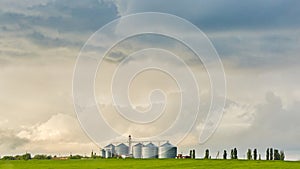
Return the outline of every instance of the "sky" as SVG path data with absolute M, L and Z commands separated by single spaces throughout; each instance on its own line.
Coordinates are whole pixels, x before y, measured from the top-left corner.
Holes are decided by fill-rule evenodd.
M 263 159 L 267 146 L 285 150 L 287 159 L 300 161 L 300 112 L 300 90 L 299 85 L 300 45 L 300 2 L 296 0 L 281 0 L 249 1 L 227 0 L 201 1 L 191 0 L 183 1 L 177 0 L 153 1 L 139 0 L 88 0 L 84 1 L 58 0 L 26 0 L 22 1 L 0 0 L 0 7 L 0 155 L 11 155 L 25 152 L 55 154 L 90 154 L 90 150 L 97 150 L 98 146 L 89 138 L 80 125 L 73 106 L 72 81 L 77 57 L 82 47 L 93 33 L 112 20 L 131 14 L 142 12 L 159 12 L 172 14 L 185 19 L 195 25 L 207 35 L 217 51 L 222 62 L 226 76 L 226 102 L 223 116 L 215 133 L 204 144 L 198 145 L 198 135 L 202 128 L 203 116 L 197 117 L 195 126 L 184 140 L 178 144 L 180 152 L 188 153 L 188 149 L 196 149 L 197 157 L 203 157 L 205 148 L 211 149 L 212 158 L 217 151 L 229 150 L 234 147 L 239 148 L 241 158 L 245 157 L 247 148 L 257 148 Z M 108 61 L 102 64 L 96 79 L 96 96 L 105 118 L 118 132 L 142 137 L 165 129 L 172 121 L 178 105 L 178 91 L 173 80 L 165 74 L 157 72 L 149 72 L 134 79 L 141 82 L 132 84 L 136 92 L 132 94 L 132 102 L 138 107 L 143 107 L 148 101 L 145 96 L 153 89 L 152 83 L 167 91 L 170 99 L 166 107 L 166 113 L 160 120 L 152 124 L 152 130 L 147 131 L 147 126 L 130 123 L 115 113 L 108 88 L 115 65 Z M 186 56 L 191 56 L 182 45 L 160 37 L 137 37 L 120 44 L 111 54 L 116 56 L 154 43 Z M 201 63 L 196 63 L 192 67 L 203 90 L 199 93 L 207 102 L 210 92 L 208 78 Z M 157 63 L 166 63 L 180 72 L 180 67 L 170 60 L 156 59 Z M 127 61 L 129 65 L 138 65 L 145 60 L 133 59 Z M 106 133 L 99 128 L 99 133 Z M 208 109 L 205 103 L 204 110 Z

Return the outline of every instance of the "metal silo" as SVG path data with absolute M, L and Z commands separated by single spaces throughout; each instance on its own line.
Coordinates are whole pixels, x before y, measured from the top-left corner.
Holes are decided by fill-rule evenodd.
M 105 150 L 105 158 L 111 158 L 112 157 L 112 153 L 110 149 L 106 149 L 108 150 Z
M 117 156 L 126 155 L 128 155 L 129 151 L 129 147 L 123 143 L 120 144 L 115 147 L 115 151 Z
M 159 158 L 175 158 L 177 154 L 177 148 L 178 147 L 174 146 L 168 142 L 164 144 L 159 147 Z
M 158 156 L 158 147 L 155 145 L 151 143 L 148 144 L 142 147 L 142 158 L 157 158 Z
M 105 150 L 103 149 L 102 148 L 101 153 L 102 158 L 105 158 L 106 154 L 105 156 Z
M 115 155 L 115 146 L 112 144 L 110 144 L 104 147 L 105 153 L 105 157 L 108 158 L 116 156 Z
M 142 158 L 142 150 L 143 144 L 139 143 L 135 145 L 134 145 L 132 149 L 133 154 L 133 158 Z

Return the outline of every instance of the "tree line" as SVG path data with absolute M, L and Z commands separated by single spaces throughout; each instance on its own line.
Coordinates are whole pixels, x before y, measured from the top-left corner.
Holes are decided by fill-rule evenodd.
M 268 148 L 266 151 L 266 160 L 284 160 L 285 158 L 284 150 L 283 152 L 282 149 L 279 153 L 278 149 L 274 149 L 274 150 L 273 152 L 273 148 Z
M 279 149 L 267 148 L 266 153 L 266 160 L 282 160 L 282 162 L 285 158 L 285 155 L 283 150 L 282 149 L 279 153 Z M 250 149 L 249 148 L 246 154 L 248 160 L 261 160 L 261 154 L 258 154 L 258 152 L 256 148 L 253 151 Z M 237 148 L 232 148 L 230 152 L 230 159 L 238 159 L 238 152 Z M 210 152 L 209 154 L 209 149 L 206 149 L 204 155 L 204 159 L 211 159 Z M 223 159 L 227 159 L 228 153 L 227 155 L 227 150 L 224 150 L 223 155 Z M 219 153 L 218 151 L 216 159 L 219 155 Z
M 102 158 L 101 156 L 97 156 L 92 150 L 91 155 L 91 157 L 89 157 L 78 155 L 74 155 L 70 154 L 69 156 L 61 157 L 53 156 L 49 155 L 39 154 L 33 156 L 29 153 L 26 152 L 26 153 L 22 155 L 10 156 L 4 156 L 0 159 L 5 160 L 29 160 L 33 159 L 40 160 L 61 159 L 76 159 L 91 158 L 95 159 L 98 158 Z M 266 160 L 282 160 L 282 162 L 285 158 L 285 154 L 284 151 L 272 148 L 267 148 L 266 153 Z M 252 151 L 250 148 L 246 153 L 246 156 L 248 160 L 261 160 L 261 154 L 258 154 L 258 152 L 256 148 Z M 233 148 L 230 152 L 230 159 L 238 159 L 238 152 L 237 148 Z M 206 149 L 204 153 L 204 159 L 211 159 L 210 153 L 209 149 Z M 194 149 L 190 151 L 190 158 L 195 159 L 195 155 L 196 153 Z M 223 159 L 228 159 L 228 155 L 227 150 L 223 150 Z M 218 151 L 216 159 L 217 157 L 218 159 L 219 153 Z
M 96 156 L 96 154 L 95 153 L 92 157 L 88 157 L 80 155 L 71 155 L 63 157 L 57 157 L 55 154 L 54 156 L 42 154 L 38 154 L 33 156 L 29 153 L 26 153 L 22 155 L 8 156 L 4 156 L 0 159 L 5 160 L 41 160 L 62 159 L 76 159 L 91 158 L 95 159 L 96 158 L 101 158 L 100 156 Z

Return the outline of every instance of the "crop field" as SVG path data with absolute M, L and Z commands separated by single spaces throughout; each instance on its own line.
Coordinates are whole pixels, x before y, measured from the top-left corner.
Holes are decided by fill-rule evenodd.
M 3 169 L 100 169 L 107 168 L 111 169 L 116 168 L 129 168 L 133 169 L 137 168 L 149 168 L 153 169 L 166 168 L 180 168 L 184 169 L 189 168 L 229 169 L 233 168 L 236 169 L 240 168 L 243 169 L 256 169 L 254 168 L 261 169 L 261 168 L 268 169 L 295 169 L 300 168 L 300 162 L 280 161 L 258 161 L 236 160 L 209 160 L 175 159 L 166 159 L 162 160 L 158 159 L 145 159 L 147 160 L 137 159 L 87 159 L 83 160 L 30 160 L 26 161 L 20 160 L 0 160 L 0 168 Z

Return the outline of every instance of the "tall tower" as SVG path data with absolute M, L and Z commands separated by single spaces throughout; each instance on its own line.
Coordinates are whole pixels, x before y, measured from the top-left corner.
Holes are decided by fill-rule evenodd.
M 129 152 L 128 150 L 130 156 L 132 153 L 132 140 L 131 135 L 129 135 L 129 139 L 128 141 L 129 147 L 128 146 L 129 150 Z

